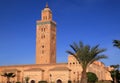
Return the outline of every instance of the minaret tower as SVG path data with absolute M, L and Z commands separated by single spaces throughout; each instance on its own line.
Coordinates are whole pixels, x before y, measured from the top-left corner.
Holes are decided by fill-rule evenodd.
M 52 12 L 48 6 L 48 4 L 46 4 L 46 6 L 42 11 L 41 16 L 41 20 L 37 20 L 36 29 L 36 64 L 55 64 L 56 62 L 56 24 L 52 19 Z

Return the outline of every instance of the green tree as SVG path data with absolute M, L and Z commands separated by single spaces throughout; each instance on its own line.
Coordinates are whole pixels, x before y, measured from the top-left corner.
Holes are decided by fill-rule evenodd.
M 91 72 L 87 72 L 87 82 L 90 83 L 94 83 L 98 81 L 98 78 L 95 73 Z
M 113 40 L 113 46 L 115 46 L 120 49 L 120 40 Z
M 87 80 L 86 71 L 89 65 L 93 63 L 93 62 L 98 60 L 107 58 L 108 57 L 102 54 L 99 53 L 103 53 L 105 50 L 106 49 L 101 49 L 100 50 L 99 45 L 93 46 L 95 47 L 90 47 L 89 45 L 85 45 L 81 42 L 79 42 L 79 44 L 74 43 L 71 45 L 69 46 L 71 47 L 73 51 L 69 51 L 68 49 L 67 53 L 74 56 L 76 59 L 81 65 L 83 70 L 82 69 L 81 83 L 87 83 Z
M 25 77 L 25 79 L 26 83 L 28 83 L 28 82 L 30 78 L 31 77 Z
M 10 72 L 9 73 L 6 72 L 0 76 L 3 76 L 7 78 L 7 83 L 10 83 L 10 78 L 12 78 L 16 76 L 14 73 Z
M 111 72 L 110 70 L 111 76 L 112 78 L 114 83 L 117 83 L 120 79 L 119 67 L 118 63 L 117 65 L 113 65 L 109 66 L 114 68 Z

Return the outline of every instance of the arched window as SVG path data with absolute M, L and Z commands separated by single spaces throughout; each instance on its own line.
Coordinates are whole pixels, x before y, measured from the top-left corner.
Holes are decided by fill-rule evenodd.
M 75 62 L 72 63 L 75 64 Z
M 44 27 L 44 31 L 45 33 L 45 29 Z
M 71 62 L 69 63 L 70 65 L 71 68 L 71 64 L 72 64 Z
M 41 36 L 42 39 L 46 37 L 45 36 L 43 33 Z
M 42 33 L 43 32 L 43 28 L 41 28 Z
M 42 45 L 42 48 L 44 48 L 44 45 Z
M 42 50 L 42 54 L 44 54 L 44 50 Z

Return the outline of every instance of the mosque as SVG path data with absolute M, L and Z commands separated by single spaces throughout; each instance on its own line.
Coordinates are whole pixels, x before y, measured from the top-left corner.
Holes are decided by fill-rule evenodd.
M 8 72 L 12 72 L 16 74 L 16 76 L 15 77 L 10 79 L 10 81 L 15 82 L 19 82 L 24 83 L 25 81 L 25 77 L 29 77 L 29 83 L 38 83 L 38 82 L 43 80 L 48 82 L 49 83 L 68 83 L 68 80 L 70 80 L 73 82 L 71 83 L 76 83 L 81 77 L 81 73 L 82 69 L 80 65 L 77 61 L 72 55 L 68 56 L 68 62 L 66 63 L 56 63 L 56 22 L 52 20 L 52 12 L 50 8 L 49 8 L 47 4 L 46 7 L 42 10 L 41 15 L 41 20 L 37 20 L 36 23 L 36 64 L 17 65 L 1 66 L 0 67 L 0 73 Z M 109 72 L 107 69 L 107 67 L 101 62 L 97 61 L 90 65 L 90 67 L 86 70 L 89 72 L 94 72 L 100 80 L 111 80 L 111 77 Z M 2 76 L 0 76 L 0 83 L 6 83 L 6 78 Z

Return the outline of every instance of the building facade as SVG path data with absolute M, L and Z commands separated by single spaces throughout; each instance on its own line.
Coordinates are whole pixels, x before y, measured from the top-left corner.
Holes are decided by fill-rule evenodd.
M 66 63 L 56 63 L 56 24 L 52 19 L 52 12 L 50 8 L 49 8 L 47 4 L 46 7 L 42 10 L 41 17 L 42 18 L 41 20 L 37 20 L 36 25 L 36 64 L 18 65 L 4 66 L 0 66 L 0 73 L 2 74 L 6 72 L 12 72 L 16 74 L 16 76 L 15 77 L 10 79 L 10 81 L 14 83 L 15 82 L 19 82 L 24 83 L 25 81 L 25 77 L 29 77 L 29 83 L 37 83 L 42 80 L 46 81 L 49 83 L 59 83 L 57 82 L 63 83 L 67 83 L 69 79 L 70 81 L 71 79 L 72 83 L 76 83 L 81 77 L 81 73 L 82 69 L 80 65 L 76 59 L 72 56 L 68 56 L 68 62 Z M 97 61 L 90 65 L 90 66 L 87 70 L 87 71 L 95 73 L 99 79 L 100 80 L 112 80 L 110 74 L 103 63 Z M 2 76 L 0 76 L 0 83 L 6 83 L 6 78 Z

